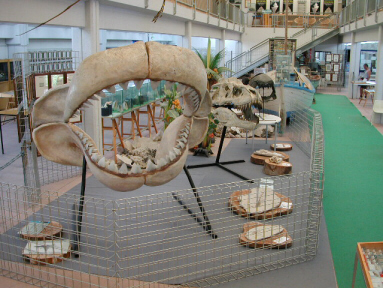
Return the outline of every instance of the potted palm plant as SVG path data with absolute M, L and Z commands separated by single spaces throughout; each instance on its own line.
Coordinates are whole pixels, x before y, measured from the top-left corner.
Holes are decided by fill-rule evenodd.
M 219 67 L 221 60 L 224 59 L 225 54 L 225 50 L 224 49 L 218 52 L 217 54 L 213 55 L 211 49 L 211 41 L 209 37 L 208 42 L 207 52 L 206 55 L 201 54 L 198 50 L 194 49 L 196 53 L 204 64 L 207 73 L 208 83 L 208 90 L 210 90 L 212 85 L 216 83 L 222 76 L 222 73 L 226 71 L 231 71 L 231 70 L 225 67 Z

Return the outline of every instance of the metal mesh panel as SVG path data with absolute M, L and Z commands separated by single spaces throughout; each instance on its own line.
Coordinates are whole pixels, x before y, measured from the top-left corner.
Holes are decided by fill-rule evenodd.
M 34 101 L 28 98 L 28 93 L 32 89 L 27 80 L 28 77 L 44 73 L 61 73 L 75 70 L 78 64 L 79 58 L 79 52 L 68 50 L 47 50 L 45 51 L 33 51 L 22 53 L 14 53 L 15 93 L 19 103 L 23 106 L 19 115 L 19 130 L 22 130 L 24 133 L 21 140 L 23 154 L 24 182 L 26 186 L 39 188 L 41 184 L 44 185 L 61 180 L 73 177 L 79 174 L 81 169 L 74 167 L 62 165 L 49 161 L 42 157 L 38 157 L 38 153 L 32 142 L 30 123 L 31 112 L 33 108 Z
M 311 159 L 311 171 L 276 177 L 266 177 L 249 182 L 238 182 L 197 188 L 218 239 L 212 239 L 194 220 L 175 199 L 175 196 L 187 203 L 192 211 L 200 211 L 191 189 L 172 192 L 151 194 L 114 200 L 85 196 L 81 223 L 79 217 L 80 192 L 75 189 L 65 193 L 54 192 L 5 184 L 0 184 L 0 216 L 3 223 L 0 238 L 0 270 L 2 275 L 43 287 L 165 287 L 169 285 L 193 287 L 207 287 L 311 260 L 316 254 L 317 249 L 323 186 L 323 132 L 320 114 L 298 103 L 286 133 Z M 69 239 L 72 248 L 79 246 L 79 252 L 73 251 L 69 259 L 56 255 L 57 262 L 42 266 L 44 259 L 33 264 L 24 259 L 23 252 L 28 242 L 17 233 L 31 221 L 58 222 L 63 226 L 63 233 L 53 239 Z M 289 214 L 272 216 L 268 219 L 253 219 L 238 215 L 228 200 L 234 191 L 263 187 L 290 198 L 294 210 Z M 282 225 L 292 239 L 292 247 L 281 246 L 270 249 L 261 243 L 257 248 L 241 245 L 239 235 L 243 233 L 244 226 L 256 222 L 263 225 Z M 202 212 L 194 215 L 202 219 Z
M 172 193 L 163 193 L 114 201 L 89 197 L 85 198 L 81 237 L 80 241 L 76 242 L 77 208 L 81 197 L 71 193 L 61 195 L 57 192 L 47 192 L 4 184 L 0 185 L 1 201 L 2 233 L 0 237 L 2 267 L 3 275 L 10 269 L 7 263 L 12 263 L 12 272 L 46 281 L 48 275 L 58 279 L 64 272 L 67 276 L 59 281 L 65 287 L 64 281 L 81 283 L 80 287 L 90 287 L 92 277 L 96 278 L 95 287 L 124 287 L 100 283 L 107 278 L 120 279 L 121 283 L 129 283 L 133 287 L 146 287 L 149 282 L 169 284 L 181 283 L 189 287 L 208 287 L 212 285 L 276 269 L 309 260 L 315 255 L 319 220 L 321 189 L 319 172 L 306 172 L 288 176 L 267 178 L 268 185 L 273 185 L 274 191 L 289 197 L 294 204 L 293 213 L 285 216 L 273 217 L 267 220 L 256 220 L 259 224 L 282 225 L 293 239 L 293 247 L 287 248 L 268 249 L 265 245 L 254 249 L 239 244 L 239 235 L 247 223 L 253 223 L 254 220 L 234 214 L 232 209 L 228 208 L 228 198 L 235 191 L 257 187 L 265 183 L 266 178 L 257 180 L 252 183 L 240 182 L 200 188 L 199 192 L 218 238 L 212 240 L 174 200 Z M 80 243 L 79 258 L 56 256 L 61 262 L 46 265 L 47 269 L 26 262 L 22 254 L 28 242 L 17 234 L 20 229 L 32 221 L 59 222 L 63 227 L 65 232 L 53 239 L 70 239 L 72 247 Z M 194 197 L 190 190 L 175 192 L 186 202 L 193 203 Z M 45 275 L 49 269 L 52 274 Z M 82 275 L 78 280 L 76 274 Z

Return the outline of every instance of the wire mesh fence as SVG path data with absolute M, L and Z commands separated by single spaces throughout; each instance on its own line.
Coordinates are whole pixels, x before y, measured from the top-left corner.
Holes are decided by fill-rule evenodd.
M 76 188 L 66 192 L 55 192 L 0 183 L 0 212 L 1 216 L 0 247 L 0 270 L 2 275 L 39 286 L 48 287 L 206 287 L 266 272 L 310 260 L 316 255 L 321 211 L 324 173 L 323 159 L 324 141 L 320 114 L 302 105 L 297 104 L 286 134 L 311 160 L 309 171 L 276 177 L 265 177 L 253 180 L 197 188 L 210 222 L 209 227 L 191 189 L 156 194 L 143 192 L 140 196 L 113 200 L 88 196 L 82 197 Z M 188 204 L 192 215 L 186 213 L 180 202 Z
M 80 196 L 70 193 L 47 192 L 4 184 L 0 185 L 2 229 L 0 239 L 3 276 L 10 272 L 6 263 L 12 263 L 12 272 L 34 278 L 50 283 L 48 276 L 72 272 L 61 281 L 79 281 L 82 288 L 92 285 L 91 278 L 98 278 L 96 287 L 122 287 L 125 282 L 131 287 L 148 287 L 152 282 L 172 285 L 181 284 L 190 287 L 209 287 L 213 284 L 236 279 L 310 260 L 316 253 L 317 237 L 320 214 L 312 212 L 321 208 L 321 180 L 318 172 L 305 172 L 289 176 L 257 179 L 253 183 L 241 182 L 198 188 L 214 232 L 219 237 L 214 239 L 205 233 L 174 199 L 174 195 L 189 203 L 196 203 L 189 208 L 198 212 L 198 206 L 190 190 L 179 191 L 111 201 L 89 197 L 85 198 L 81 223 L 78 219 Z M 283 206 L 286 211 L 279 211 L 243 214 L 233 201 L 239 191 L 254 191 L 265 190 L 267 195 L 261 206 L 276 202 L 276 210 Z M 259 233 L 268 235 L 268 239 L 251 241 L 245 229 L 256 226 L 262 227 Z M 33 225 L 48 225 L 43 230 L 34 234 L 25 227 Z M 108 286 L 100 283 L 109 278 L 122 281 L 120 286 Z M 85 274 L 86 278 L 76 279 L 75 274 Z M 48 229 L 51 225 L 59 229 Z M 52 275 L 47 270 L 43 265 L 51 270 Z M 79 250 L 73 251 L 78 244 Z
M 49 161 L 40 156 L 36 148 L 32 142 L 31 113 L 35 101 L 38 97 L 36 90 L 45 91 L 55 86 L 70 80 L 68 72 L 73 72 L 77 67 L 79 60 L 79 52 L 70 50 L 48 50 L 44 51 L 32 51 L 14 54 L 14 67 L 15 95 L 20 112 L 17 119 L 18 120 L 19 140 L 21 143 L 22 157 L 24 172 L 24 182 L 25 186 L 38 188 L 43 185 L 73 177 L 79 174 L 82 171 L 78 167 L 66 166 Z M 40 83 L 35 83 L 35 77 L 43 77 L 44 81 Z

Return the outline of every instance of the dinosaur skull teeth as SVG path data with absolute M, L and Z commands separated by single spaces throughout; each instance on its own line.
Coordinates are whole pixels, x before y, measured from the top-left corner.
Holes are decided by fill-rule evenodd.
M 178 138 L 175 142 L 174 147 L 171 147 L 165 156 L 155 160 L 153 162 L 149 159 L 147 162 L 145 170 L 136 163 L 132 163 L 130 159 L 123 155 L 117 155 L 117 157 L 120 161 L 116 164 L 114 160 L 110 160 L 102 156 L 97 148 L 95 148 L 95 144 L 91 138 L 77 126 L 70 124 L 70 127 L 74 133 L 78 138 L 79 143 L 81 144 L 86 156 L 100 169 L 107 172 L 121 176 L 130 174 L 139 175 L 144 175 L 149 173 L 153 173 L 177 161 L 186 151 L 186 146 L 189 137 L 190 123 L 188 123 L 179 131 Z

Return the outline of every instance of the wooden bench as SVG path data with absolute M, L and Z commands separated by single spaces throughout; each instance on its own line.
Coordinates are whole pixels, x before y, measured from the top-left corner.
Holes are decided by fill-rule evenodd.
M 373 124 L 374 120 L 375 113 L 376 114 L 383 114 L 383 100 L 375 100 L 374 103 L 373 108 L 373 112 L 371 118 L 371 125 Z

